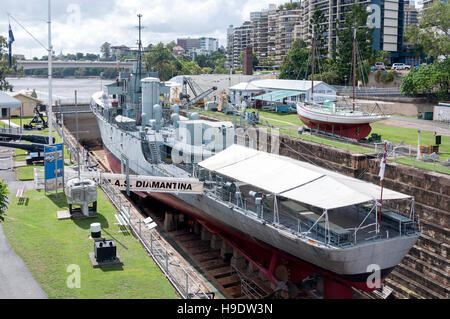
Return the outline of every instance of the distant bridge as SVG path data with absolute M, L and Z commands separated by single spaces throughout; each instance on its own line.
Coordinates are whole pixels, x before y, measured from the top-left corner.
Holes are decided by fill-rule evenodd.
M 52 61 L 52 68 L 92 68 L 96 67 L 103 68 L 117 68 L 117 61 Z M 29 61 L 21 60 L 16 62 L 18 67 L 23 67 L 24 70 L 35 69 L 48 69 L 48 61 Z M 123 68 L 129 69 L 133 67 L 133 62 L 118 62 L 119 66 Z

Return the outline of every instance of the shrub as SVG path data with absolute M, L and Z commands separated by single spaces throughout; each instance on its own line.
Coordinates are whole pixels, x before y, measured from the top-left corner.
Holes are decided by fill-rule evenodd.
M 7 184 L 0 180 L 0 215 L 4 213 L 6 210 L 8 206 L 8 197 L 9 191 L 7 187 Z

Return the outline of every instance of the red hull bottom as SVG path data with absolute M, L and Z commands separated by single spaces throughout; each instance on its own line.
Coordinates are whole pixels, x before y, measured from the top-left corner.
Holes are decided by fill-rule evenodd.
M 369 289 L 365 281 L 349 281 L 336 274 L 332 273 L 292 256 L 264 243 L 255 240 L 236 230 L 227 227 L 213 220 L 206 219 L 202 213 L 197 209 L 169 194 L 159 193 L 139 193 L 138 195 L 142 197 L 150 196 L 155 199 L 176 210 L 191 217 L 196 220 L 205 228 L 210 232 L 219 236 L 242 255 L 251 263 L 262 272 L 265 277 L 276 285 L 275 271 L 278 267 L 283 266 L 287 269 L 289 276 L 288 280 L 293 283 L 297 283 L 310 276 L 316 274 L 324 275 L 324 298 L 329 299 L 348 299 L 352 298 L 352 290 L 350 286 L 367 291 L 371 291 L 374 289 Z M 109 151 L 105 149 L 107 158 L 111 171 L 116 172 L 121 172 L 120 163 Z
M 371 131 L 371 127 L 368 123 L 360 124 L 347 124 L 324 122 L 318 121 L 314 121 L 299 115 L 299 117 L 303 123 L 311 129 L 319 130 L 328 133 L 357 140 L 363 139 L 369 135 Z

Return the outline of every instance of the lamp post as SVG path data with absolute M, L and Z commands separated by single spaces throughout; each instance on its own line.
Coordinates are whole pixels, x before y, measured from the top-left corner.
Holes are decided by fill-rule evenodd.
M 420 160 L 421 155 L 420 152 L 420 135 L 421 131 L 419 129 L 418 131 L 418 140 L 417 151 L 417 155 L 416 159 L 419 160 Z

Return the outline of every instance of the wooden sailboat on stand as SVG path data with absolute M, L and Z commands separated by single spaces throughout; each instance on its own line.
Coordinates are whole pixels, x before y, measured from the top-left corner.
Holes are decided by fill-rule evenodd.
M 356 93 L 355 89 L 356 81 L 356 29 L 354 30 L 353 51 L 353 66 L 352 70 L 353 86 L 352 106 L 347 105 L 345 106 L 340 105 L 336 102 L 331 102 L 324 104 L 314 103 L 314 73 L 315 39 L 314 30 L 313 28 L 312 47 L 312 71 L 311 98 L 311 102 L 299 102 L 297 105 L 297 113 L 302 122 L 311 129 L 317 130 L 326 133 L 343 137 L 359 140 L 363 139 L 369 135 L 371 131 L 370 123 L 387 119 L 391 116 L 387 115 L 372 113 L 362 111 L 356 103 Z

